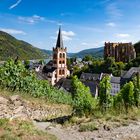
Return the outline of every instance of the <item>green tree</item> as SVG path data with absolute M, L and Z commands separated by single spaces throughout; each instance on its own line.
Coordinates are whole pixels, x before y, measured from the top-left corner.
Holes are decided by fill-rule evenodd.
M 99 104 L 101 108 L 102 111 L 106 111 L 108 107 L 109 108 L 112 104 L 112 98 L 110 92 L 111 88 L 110 77 L 108 76 L 104 76 L 99 85 Z
M 136 106 L 138 107 L 139 105 L 140 91 L 140 75 L 138 72 L 134 78 L 133 77 L 134 91 L 134 101 Z
M 134 105 L 134 86 L 133 82 L 129 81 L 131 82 L 125 84 L 121 90 L 120 94 L 121 94 L 122 99 L 126 112 L 128 112 L 128 108 L 133 106 L 131 105 Z
M 74 76 L 72 79 L 72 89 L 73 89 L 72 93 L 73 105 L 74 113 L 78 115 L 87 115 L 93 113 L 93 112 L 95 101 L 90 92 L 90 89 L 83 84 L 77 77 L 78 76 Z
M 29 60 L 25 60 L 24 63 L 26 69 L 29 69 L 30 65 L 30 61 Z
M 83 59 L 83 61 L 93 61 L 93 59 L 92 55 L 85 55 Z
M 46 63 L 44 59 L 40 59 L 42 60 L 39 60 L 39 64 L 43 65 L 47 64 Z

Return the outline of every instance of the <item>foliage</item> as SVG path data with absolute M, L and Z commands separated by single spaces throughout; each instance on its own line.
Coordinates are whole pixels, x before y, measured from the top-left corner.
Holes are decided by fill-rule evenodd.
M 102 111 L 106 111 L 106 109 L 110 107 L 111 105 L 112 107 L 112 96 L 110 94 L 111 86 L 110 81 L 110 77 L 108 76 L 104 76 L 99 85 L 99 106 L 100 106 Z
M 94 106 L 95 102 L 90 92 L 89 88 L 82 84 L 83 83 L 79 80 L 78 79 L 75 75 L 72 80 L 72 86 L 73 90 L 72 94 L 73 102 L 73 106 L 75 114 L 80 115 L 87 115 L 93 113 Z
M 29 69 L 30 65 L 30 61 L 29 60 L 25 60 L 24 63 L 26 69 Z
M 11 59 L 4 64 L 4 66 L 0 67 L 0 85 L 3 89 L 4 88 L 11 90 L 15 90 L 25 92 L 30 94 L 35 97 L 41 97 L 46 98 L 50 101 L 56 102 L 58 103 L 62 103 L 71 104 L 71 95 L 65 92 L 57 90 L 57 89 L 51 86 L 48 82 L 49 81 L 43 80 L 38 80 L 35 75 L 32 71 L 28 71 L 20 61 L 17 61 L 16 63 Z
M 79 131 L 81 132 L 90 131 L 98 130 L 98 128 L 96 124 L 94 123 L 89 123 L 85 124 L 81 124 L 79 127 Z
M 42 52 L 43 51 L 39 49 L 34 47 L 30 44 L 26 42 L 18 40 L 12 36 L 5 32 L 0 31 L 0 60 L 7 60 L 9 57 L 14 59 L 18 56 L 20 57 L 18 58 L 22 60 L 26 59 L 24 60 L 35 59 L 45 58 L 47 57 L 46 53 Z
M 74 73 L 75 71 L 74 75 L 78 74 L 78 75 L 82 73 L 83 72 L 97 73 L 99 74 L 103 72 L 104 73 L 111 73 L 115 76 L 119 76 L 121 75 L 121 71 L 125 68 L 125 64 L 122 62 L 115 62 L 114 58 L 110 57 L 105 60 L 104 61 L 99 59 L 93 59 L 92 57 L 92 64 L 88 65 L 85 65 L 82 69 L 78 68 L 75 70 L 74 68 Z M 84 59 L 88 59 L 87 57 L 89 57 L 90 59 L 90 56 L 86 56 Z
M 140 75 L 138 72 L 134 78 L 133 77 L 134 91 L 134 102 L 137 107 L 139 106 L 140 92 Z
M 35 128 L 32 123 L 28 121 L 19 120 L 15 119 L 17 120 L 0 119 L 0 125 L 2 121 L 1 129 L 0 138 L 2 140 L 13 140 L 30 139 L 43 139 L 52 140 L 56 140 L 56 137 L 52 135 L 42 131 L 40 131 Z
M 140 56 L 140 41 L 136 43 L 135 42 L 134 47 L 136 51 L 137 57 Z
M 93 61 L 93 59 L 92 55 L 85 55 L 83 59 L 81 60 L 86 61 Z
M 124 107 L 126 112 L 128 112 L 128 109 L 134 105 L 134 86 L 133 82 L 129 81 L 131 82 L 125 84 L 118 95 L 116 95 L 116 98 L 115 103 L 116 101 L 115 105 L 118 105 L 118 103 L 121 108 Z
M 128 63 L 127 64 L 125 67 L 126 70 L 128 70 L 132 67 L 139 67 L 140 65 L 140 56 L 134 59 Z
M 46 63 L 44 59 L 40 59 L 42 60 L 39 60 L 39 64 L 43 65 L 47 64 Z

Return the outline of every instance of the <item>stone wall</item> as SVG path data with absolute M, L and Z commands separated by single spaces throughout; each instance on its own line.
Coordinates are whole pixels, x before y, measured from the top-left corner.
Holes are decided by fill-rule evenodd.
M 19 118 L 23 119 L 40 120 L 50 119 L 60 117 L 70 115 L 71 110 L 70 106 L 64 105 L 45 105 L 39 105 L 38 103 L 34 103 L 26 100 L 20 99 L 22 98 L 18 95 L 14 95 L 8 98 L 7 98 L 0 96 L 0 118 L 6 118 L 10 119 Z
M 108 57 L 114 57 L 116 62 L 120 62 L 120 61 L 124 62 L 128 62 L 135 58 L 136 58 L 136 53 L 134 48 L 132 44 L 133 43 L 109 43 L 111 42 L 107 43 L 105 41 L 104 54 L 104 58 L 106 59 Z

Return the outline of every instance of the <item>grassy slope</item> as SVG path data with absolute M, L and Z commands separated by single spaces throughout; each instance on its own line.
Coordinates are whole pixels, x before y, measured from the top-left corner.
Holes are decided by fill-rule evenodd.
M 3 140 L 27 140 L 25 139 L 32 140 L 56 140 L 57 138 L 53 135 L 41 131 L 36 129 L 31 122 L 27 121 L 19 120 L 12 120 L 4 119 L 0 119 L 0 139 Z
M 0 31 L 0 60 L 5 60 L 9 57 L 16 58 L 18 55 L 20 59 L 37 59 L 46 58 L 46 53 L 44 53 L 39 49 L 34 47 L 30 44 L 29 44 L 26 42 L 18 40 L 12 36 L 4 32 Z

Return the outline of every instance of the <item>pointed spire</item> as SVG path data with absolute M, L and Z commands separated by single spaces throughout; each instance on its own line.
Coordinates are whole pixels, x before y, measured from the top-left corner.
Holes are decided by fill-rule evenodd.
M 58 35 L 57 39 L 56 48 L 63 48 L 63 43 L 61 30 L 61 26 L 60 25 Z

